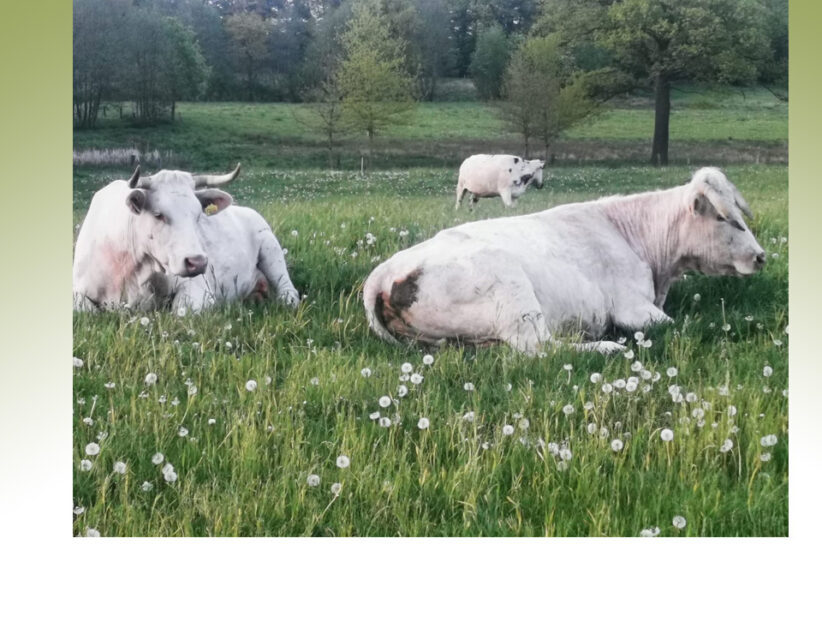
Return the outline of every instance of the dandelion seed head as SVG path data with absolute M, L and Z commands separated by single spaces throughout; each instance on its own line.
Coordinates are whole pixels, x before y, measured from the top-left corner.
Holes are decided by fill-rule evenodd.
M 417 426 L 420 430 L 424 430 L 429 428 L 430 422 L 428 418 L 426 417 L 421 417 L 418 422 Z
M 730 417 L 732 417 L 736 415 L 738 410 L 737 409 L 734 405 L 729 405 L 727 410 L 729 418 Z
M 530 428 L 530 422 L 528 418 L 523 418 L 519 421 L 518 425 L 520 429 L 524 431 Z
M 182 426 L 181 426 L 178 431 L 178 436 L 180 437 L 184 437 L 188 435 L 189 431 L 186 427 Z
M 381 417 L 379 420 L 380 427 L 387 428 L 391 426 L 391 419 L 387 417 Z
M 320 483 L 320 476 L 316 474 L 310 474 L 306 480 L 308 487 L 317 487 Z
M 88 527 L 86 529 L 86 537 L 100 537 L 101 535 L 99 531 L 94 528 Z
M 386 408 L 390 406 L 392 401 L 391 402 L 391 398 L 387 395 L 384 395 L 379 398 L 378 403 L 381 408 Z
M 423 380 L 423 376 L 419 373 L 415 373 L 410 375 L 410 380 L 412 384 L 417 385 L 421 384 Z
M 340 493 L 342 488 L 342 484 L 340 482 L 336 482 L 331 485 L 330 489 L 332 494 L 336 496 Z
M 403 385 L 399 385 L 401 386 L 398 386 L 397 391 L 398 397 L 402 398 L 408 394 L 408 390 L 407 386 Z
M 152 483 L 148 481 L 144 481 L 141 486 L 141 491 L 146 492 L 150 491 L 154 488 Z
M 600 437 L 604 439 L 608 438 L 610 431 L 604 426 L 600 428 L 599 433 Z
M 728 438 L 728 439 L 725 440 L 720 448 L 720 452 L 725 453 L 729 452 L 732 448 L 733 448 L 734 444 L 732 440 Z
M 566 447 L 560 448 L 559 455 L 560 459 L 564 461 L 568 461 L 572 459 L 573 455 L 571 450 Z
M 773 372 L 773 368 L 770 366 L 766 365 L 763 369 L 763 376 L 768 377 L 772 376 Z
M 567 416 L 572 414 L 574 413 L 574 409 L 573 405 L 569 404 L 566 404 L 562 409 L 563 413 Z
M 466 382 L 462 388 L 466 391 L 473 391 L 476 389 L 475 388 L 474 384 L 470 382 Z
M 599 373 L 595 372 L 590 375 L 590 381 L 595 384 L 601 382 L 602 380 L 602 375 Z
M 422 363 L 427 366 L 431 366 L 434 362 L 434 358 L 431 354 L 427 354 L 423 356 Z
M 612 392 L 614 388 L 613 387 L 610 383 L 604 383 L 602 386 L 602 391 L 607 394 Z
M 502 427 L 502 432 L 504 436 L 509 436 L 513 434 L 514 432 L 514 428 L 511 424 L 507 424 Z
M 126 473 L 127 467 L 126 463 L 121 461 L 116 461 L 113 466 L 113 471 L 121 475 Z
M 164 456 L 162 453 L 158 452 L 152 456 L 151 460 L 154 465 L 158 465 L 162 463 L 164 460 Z
M 83 360 L 79 358 L 75 357 L 73 357 L 73 367 L 76 368 L 82 368 L 84 364 Z
M 80 463 L 80 470 L 83 471 L 90 471 L 92 467 L 93 466 L 91 461 L 87 459 L 83 459 Z
M 346 455 L 341 455 L 337 457 L 336 462 L 337 467 L 342 469 L 350 467 L 350 458 Z
M 773 434 L 768 435 L 764 436 L 760 439 L 760 445 L 764 447 L 768 447 L 775 446 L 778 441 L 777 436 Z
M 666 442 L 669 442 L 673 440 L 674 436 L 673 430 L 666 428 L 661 431 L 660 436 L 661 439 Z
M 759 458 L 761 462 L 766 462 L 770 461 L 771 457 L 771 453 L 769 452 L 762 452 L 764 453 L 760 454 Z
M 472 423 L 475 421 L 475 413 L 472 411 L 468 411 L 463 415 L 463 419 L 467 422 Z
M 410 362 L 406 362 L 401 365 L 401 371 L 404 373 L 411 373 L 413 370 L 413 366 Z
M 675 377 L 679 374 L 677 368 L 673 367 L 669 367 L 666 371 L 667 376 L 671 378 Z
M 252 379 L 251 379 L 246 382 L 245 387 L 246 391 L 252 392 L 256 390 L 258 385 L 256 381 Z
M 85 448 L 85 454 L 89 456 L 94 456 L 100 453 L 100 446 L 96 443 L 92 442 L 87 444 Z
M 173 470 L 168 470 L 170 471 L 164 473 L 164 480 L 169 483 L 173 483 L 177 481 L 178 477 L 178 474 Z
M 309 382 L 313 386 L 318 386 L 320 382 L 319 378 L 317 377 L 312 377 Z
M 623 441 L 618 438 L 616 438 L 611 441 L 610 447 L 611 446 L 612 451 L 617 452 L 621 451 L 622 450 L 624 446 Z
M 573 368 L 573 365 L 571 364 L 564 364 L 563 366 L 563 370 L 570 372 Z
M 360 372 L 363 377 L 366 378 L 370 377 L 372 375 L 372 371 L 370 368 L 366 367 L 360 370 Z
M 597 432 L 597 428 L 598 428 L 596 423 L 589 423 L 586 428 L 586 429 L 589 434 L 594 434 Z
M 682 529 L 686 526 L 687 522 L 683 516 L 678 515 L 673 517 L 672 522 L 673 526 L 678 529 Z

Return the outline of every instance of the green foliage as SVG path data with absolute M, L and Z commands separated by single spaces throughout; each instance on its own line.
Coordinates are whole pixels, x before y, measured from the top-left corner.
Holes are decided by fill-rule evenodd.
M 509 56 L 509 43 L 505 33 L 500 26 L 493 26 L 482 31 L 477 38 L 476 48 L 471 61 L 470 72 L 480 98 L 487 100 L 500 98 L 502 93 L 504 75 Z
M 530 155 L 529 139 L 535 137 L 542 141 L 546 157 L 552 143 L 568 128 L 593 113 L 594 104 L 589 97 L 584 76 L 572 74 L 560 53 L 557 39 L 553 37 L 532 37 L 525 40 L 513 55 L 506 72 L 504 87 L 505 102 L 501 104 L 501 115 L 508 123 L 512 130 L 522 135 L 525 145 L 525 156 Z
M 309 296 L 296 315 L 275 306 L 235 306 L 196 316 L 164 313 L 75 314 L 73 354 L 85 362 L 74 374 L 72 465 L 74 505 L 86 509 L 72 521 L 75 535 L 93 526 L 105 536 L 262 535 L 578 535 L 636 536 L 644 529 L 659 525 L 663 536 L 787 535 L 789 451 L 787 381 L 788 374 L 787 295 L 787 169 L 783 166 L 728 166 L 727 171 L 757 214 L 752 228 L 772 256 L 762 273 L 747 279 L 691 276 L 674 287 L 666 307 L 676 322 L 645 333 L 654 343 L 648 350 L 632 344 L 636 359 L 552 350 L 542 359 L 525 357 L 499 346 L 475 350 L 450 346 L 434 352 L 433 366 L 422 365 L 423 350 L 413 346 L 388 346 L 368 331 L 358 293 L 362 281 L 379 260 L 468 218 L 453 214 L 453 169 L 375 172 L 362 178 L 339 172 L 248 170 L 229 189 L 239 202 L 261 210 L 281 239 L 295 285 Z M 510 213 L 529 213 L 560 203 L 681 184 L 691 169 L 574 167 L 551 168 L 543 190 L 529 192 Z M 597 371 L 609 382 L 632 375 L 633 362 L 662 375 L 648 393 L 618 389 L 608 395 L 588 378 Z M 368 417 L 384 393 L 398 399 L 385 411 L 403 423 L 384 430 Z M 425 379 L 400 399 L 397 391 L 403 362 L 411 362 Z M 79 220 L 101 178 L 87 180 L 78 174 L 76 212 Z M 540 442 L 567 443 L 573 455 L 566 468 Z M 169 484 L 151 457 L 160 451 L 179 477 Z M 674 384 L 698 396 L 697 402 L 673 403 L 667 388 Z M 501 215 L 499 201 L 484 201 L 470 219 Z M 79 468 L 89 441 L 101 445 L 89 471 Z M 350 467 L 341 470 L 334 462 L 341 453 L 350 457 Z M 762 448 L 761 437 L 775 433 L 777 445 Z M 671 526 L 675 514 L 688 519 L 684 530 Z M 661 428 L 674 430 L 672 443 L 660 441 Z M 422 415 L 432 421 L 427 431 L 416 428 Z M 307 486 L 308 474 L 320 475 L 319 487 Z M 694 410 L 703 408 L 706 423 L 700 427 Z M 116 460 L 127 464 L 123 475 L 112 470 Z M 329 490 L 334 481 L 343 484 L 338 498 Z M 610 448 L 614 437 L 625 443 L 618 453 Z M 250 378 L 259 384 L 253 393 L 244 388 Z M 734 441 L 730 452 L 719 451 L 726 439 Z M 502 435 L 504 424 L 514 425 L 514 435 Z M 149 371 L 159 378 L 150 386 L 144 382 Z
M 341 39 L 342 57 L 337 78 L 340 91 L 342 95 L 343 111 L 353 127 L 366 133 L 370 143 L 375 135 L 387 126 L 396 122 L 413 107 L 413 79 L 405 69 L 405 41 L 391 37 L 389 23 L 382 12 L 378 0 L 358 0 L 353 8 L 353 15 Z
M 267 58 L 269 53 L 267 44 L 270 31 L 269 25 L 259 14 L 251 12 L 244 12 L 231 15 L 225 20 L 225 27 L 230 39 L 231 45 L 230 49 L 234 60 L 235 67 L 245 78 L 246 98 L 252 102 L 255 97 L 255 84 L 259 69 Z

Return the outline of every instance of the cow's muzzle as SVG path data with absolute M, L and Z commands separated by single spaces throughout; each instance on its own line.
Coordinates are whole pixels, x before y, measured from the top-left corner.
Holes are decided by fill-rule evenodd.
M 756 270 L 761 270 L 764 266 L 766 262 L 767 258 L 766 253 L 763 251 L 757 254 L 754 258 L 754 266 Z
M 203 255 L 195 255 L 184 258 L 184 272 L 183 277 L 192 277 L 203 274 L 205 272 L 208 262 L 208 258 Z

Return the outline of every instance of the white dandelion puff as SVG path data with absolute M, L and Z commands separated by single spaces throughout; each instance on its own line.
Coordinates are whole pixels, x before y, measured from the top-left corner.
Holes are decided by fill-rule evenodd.
M 177 310 L 177 316 L 180 317 L 184 317 L 186 314 L 186 308 L 181 306 Z
M 597 431 L 598 427 L 596 423 L 589 423 L 586 428 L 587 432 L 590 434 L 595 434 Z
M 256 381 L 252 379 L 251 379 L 246 382 L 245 387 L 246 391 L 252 392 L 256 390 L 258 385 Z
M 178 431 L 178 436 L 180 437 L 184 437 L 188 435 L 189 431 L 186 427 L 182 426 L 181 426 Z
M 313 386 L 318 386 L 320 382 L 319 378 L 317 377 L 312 377 L 309 382 Z
M 737 409 L 734 405 L 729 405 L 728 408 L 728 417 L 732 417 L 736 415 L 738 410 Z
M 411 373 L 413 370 L 413 366 L 410 362 L 406 362 L 401 365 L 401 372 L 406 373 Z
M 150 319 L 149 318 L 144 316 L 140 319 L 140 323 L 143 327 L 147 327 L 150 323 Z
M 604 439 L 609 437 L 609 430 L 605 427 L 604 426 L 600 428 L 600 437 Z
M 73 367 L 76 368 L 82 368 L 84 364 L 83 360 L 79 358 L 75 357 L 73 357 Z
M 602 380 L 602 376 L 599 372 L 595 372 L 590 375 L 590 381 L 595 384 L 601 382 Z
M 475 387 L 473 383 L 469 382 L 466 382 L 462 388 L 466 391 L 474 391 Z
M 145 376 L 144 383 L 147 385 L 154 385 L 157 381 L 158 378 L 156 374 L 152 372 L 150 372 Z
M 417 426 L 420 430 L 424 430 L 429 428 L 430 422 L 428 418 L 426 417 L 421 417 L 418 422 Z
M 775 446 L 778 441 L 777 436 L 773 434 L 768 435 L 764 436 L 760 439 L 760 445 L 764 447 L 768 447 Z
M 610 447 L 611 446 L 612 451 L 617 452 L 621 451 L 622 450 L 624 446 L 623 441 L 617 438 L 616 438 L 611 441 Z
M 387 395 L 384 395 L 379 398 L 378 403 L 381 408 L 386 408 L 390 406 L 392 401 L 391 402 L 391 398 Z
M 663 441 L 668 442 L 672 441 L 674 437 L 674 431 L 668 428 L 664 428 L 660 433 L 660 437 Z
M 562 409 L 563 413 L 567 416 L 573 414 L 575 410 L 574 409 L 573 405 L 569 404 L 566 404 Z
M 514 428 L 511 424 L 507 424 L 503 426 L 502 431 L 503 435 L 508 436 L 512 435 L 514 432 Z
M 87 459 L 83 459 L 80 463 L 80 470 L 83 471 L 89 471 L 93 468 L 91 467 L 93 466 L 91 461 Z
M 568 461 L 572 459 L 573 455 L 571 450 L 566 447 L 560 449 L 559 454 L 560 459 L 564 461 Z
M 366 367 L 362 368 L 360 372 L 363 377 L 366 378 L 370 377 L 372 375 L 372 371 L 370 368 Z
M 725 440 L 720 448 L 720 452 L 725 453 L 729 452 L 732 448 L 733 448 L 734 444 L 732 440 L 728 438 L 728 439 Z
M 82 419 L 84 423 L 89 426 L 92 426 L 94 423 L 93 419 L 90 417 L 86 417 Z
M 379 420 L 380 427 L 387 428 L 391 426 L 391 419 L 387 417 L 381 417 Z
M 126 473 L 127 466 L 125 462 L 118 461 L 113 464 L 113 471 L 121 475 Z
M 602 386 L 602 391 L 607 394 L 612 392 L 614 388 L 613 387 L 610 383 L 604 383 Z
M 634 339 L 638 342 L 640 342 L 644 340 L 645 336 L 643 332 L 639 331 L 638 331 L 634 333 Z
M 564 364 L 563 366 L 563 370 L 570 372 L 573 368 L 573 365 L 571 364 Z
M 336 462 L 337 467 L 342 469 L 350 467 L 350 458 L 346 455 L 341 455 L 337 457 Z
M 633 372 L 639 372 L 642 368 L 642 363 L 639 361 L 634 361 L 636 362 L 632 363 L 630 367 Z
M 772 376 L 773 372 L 773 368 L 770 366 L 766 365 L 763 369 L 763 376 L 768 377 Z
M 433 364 L 434 362 L 434 358 L 431 354 L 426 354 L 423 358 L 422 360 L 423 364 L 429 366 Z
M 518 425 L 520 429 L 524 431 L 528 429 L 530 426 L 530 422 L 528 418 L 523 418 L 519 421 Z
M 673 367 L 669 367 L 666 371 L 667 376 L 671 378 L 675 377 L 679 374 L 677 368 Z
M 635 356 L 635 354 L 633 350 L 627 350 L 623 355 L 625 359 L 632 360 Z
M 150 491 L 154 488 L 152 483 L 148 481 L 144 481 L 141 486 L 141 491 L 146 492 Z
M 763 452 L 759 457 L 761 462 L 766 462 L 770 461 L 771 457 L 771 456 L 770 452 Z
M 193 396 L 197 394 L 198 390 L 197 386 L 193 385 L 190 385 L 188 389 L 188 396 Z
M 165 481 L 169 483 L 173 483 L 177 481 L 178 477 L 178 475 L 175 471 L 171 470 L 165 473 L 164 472 L 164 477 Z
M 340 494 L 342 488 L 342 484 L 340 482 L 336 482 L 331 485 L 330 489 L 332 494 L 336 496 Z
M 398 396 L 402 398 L 408 394 L 408 390 L 407 386 L 403 385 L 400 385 L 397 390 L 397 392 Z
M 306 480 L 308 487 L 317 487 L 320 483 L 320 476 L 316 474 L 310 474 Z
M 463 415 L 463 419 L 467 422 L 472 423 L 475 421 L 475 413 L 472 411 L 468 411 Z
M 85 450 L 86 455 L 90 456 L 94 456 L 100 453 L 100 446 L 96 443 L 93 442 L 86 445 Z
M 410 380 L 412 384 L 417 385 L 421 384 L 423 380 L 423 376 L 418 373 L 414 373 L 410 375 Z
M 86 532 L 86 537 L 100 537 L 101 535 L 99 531 L 93 528 L 89 527 L 87 527 Z
M 164 460 L 164 456 L 162 453 L 158 452 L 152 456 L 151 460 L 154 465 L 158 465 L 162 463 Z
M 672 522 L 673 526 L 678 529 L 682 529 L 686 526 L 687 522 L 683 516 L 678 515 L 673 517 Z
M 569 465 L 566 461 L 559 461 L 556 466 L 558 471 L 565 471 L 567 470 Z

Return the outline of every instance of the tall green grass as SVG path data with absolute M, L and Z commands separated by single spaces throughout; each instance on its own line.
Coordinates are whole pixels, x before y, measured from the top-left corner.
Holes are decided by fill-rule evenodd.
M 359 295 L 362 282 L 378 261 L 459 221 L 540 210 L 561 202 L 679 184 L 689 176 L 687 168 L 561 168 L 551 170 L 543 191 L 529 191 L 512 212 L 493 199 L 480 201 L 475 212 L 453 210 L 453 170 L 409 170 L 357 175 L 329 172 L 248 170 L 229 189 L 239 202 L 257 208 L 271 222 L 285 248 L 294 283 L 307 297 L 296 314 L 277 307 L 235 305 L 202 315 L 144 314 L 75 314 L 74 355 L 84 363 L 74 370 L 74 494 L 76 535 L 93 528 L 105 535 L 633 535 L 658 526 L 662 535 L 786 535 L 788 530 L 787 309 L 787 168 L 733 165 L 726 170 L 758 215 L 751 226 L 770 256 L 764 272 L 747 279 L 689 277 L 675 286 L 665 307 L 676 323 L 646 332 L 651 348 L 631 344 L 635 359 L 550 350 L 545 358 L 527 358 L 504 347 L 433 350 L 434 364 L 424 365 L 422 348 L 386 346 L 368 331 Z M 77 171 L 74 216 L 79 223 L 93 190 L 122 171 Z M 607 394 L 589 376 L 599 372 L 609 384 L 638 373 L 630 368 L 637 360 L 660 379 L 640 381 L 636 392 L 618 388 Z M 158 451 L 173 465 L 178 480 L 169 484 L 151 458 Z M 424 378 L 419 385 L 401 378 L 406 361 Z M 385 429 L 369 417 L 378 410 L 395 424 Z M 572 453 L 568 460 L 552 454 L 550 442 Z M 671 385 L 679 385 L 683 402 L 672 402 Z M 85 446 L 95 441 L 100 454 L 86 457 Z M 339 455 L 351 457 L 348 469 L 335 466 Z M 761 438 L 774 434 L 777 445 L 763 448 Z M 671 525 L 677 514 L 687 519 L 683 530 Z M 661 441 L 661 429 L 673 430 L 672 442 Z M 127 464 L 124 475 L 113 471 L 117 460 Z M 417 428 L 419 417 L 431 419 L 427 430 Z M 320 486 L 308 486 L 308 475 L 319 475 Z M 377 402 L 385 394 L 393 400 L 386 409 Z M 147 373 L 158 375 L 155 385 L 144 384 Z M 624 442 L 618 453 L 610 447 L 615 438 Z

